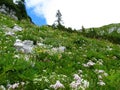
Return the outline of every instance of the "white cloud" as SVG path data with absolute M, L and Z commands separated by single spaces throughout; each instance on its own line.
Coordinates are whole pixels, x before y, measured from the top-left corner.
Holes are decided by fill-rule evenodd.
M 47 24 L 48 24 L 52 25 L 56 18 L 55 17 L 56 11 L 59 9 L 61 11 L 64 23 L 65 26 L 79 29 L 83 25 L 85 27 L 96 27 L 107 24 L 114 23 L 119 23 L 120 21 L 120 11 L 119 13 L 120 4 L 119 6 L 120 1 L 118 0 L 26 0 L 27 6 L 27 8 L 33 8 L 35 13 L 38 15 L 42 15 L 46 18 Z

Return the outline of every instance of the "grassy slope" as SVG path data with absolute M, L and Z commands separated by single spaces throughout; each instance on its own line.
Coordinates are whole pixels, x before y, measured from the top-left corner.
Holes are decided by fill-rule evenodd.
M 0 27 L 0 79 L 0 85 L 4 85 L 6 87 L 8 83 L 13 84 L 17 82 L 24 82 L 26 83 L 24 87 L 20 86 L 22 87 L 16 88 L 18 89 L 33 90 L 37 89 L 38 90 L 43 90 L 47 88 L 51 90 L 50 85 L 55 83 L 57 81 L 55 80 L 60 80 L 64 85 L 65 86 L 65 90 L 70 90 L 69 84 L 75 79 L 73 79 L 73 75 L 79 71 L 77 70 L 81 70 L 83 71 L 82 76 L 83 74 L 85 80 L 89 81 L 90 85 L 87 89 L 90 90 L 119 90 L 120 88 L 119 86 L 120 82 L 120 45 L 114 44 L 110 42 L 103 39 L 101 40 L 94 38 L 89 38 L 85 37 L 79 33 L 75 32 L 71 33 L 64 31 L 58 30 L 54 30 L 51 28 L 46 26 L 38 27 L 31 24 L 24 20 L 20 22 L 19 21 L 15 21 L 12 19 L 8 17 L 1 14 L 0 15 Z M 39 42 L 43 43 L 47 47 L 43 47 L 37 46 L 36 48 L 32 54 L 26 54 L 26 55 L 20 52 L 17 52 L 14 46 L 13 46 L 16 39 L 17 38 L 18 38 L 22 40 L 32 40 L 35 42 Z M 22 32 L 16 32 L 16 36 L 5 36 L 5 30 L 13 27 L 16 24 L 20 26 L 24 29 Z M 104 70 L 108 75 L 107 77 L 103 77 L 103 81 L 107 84 L 104 86 L 100 86 L 97 84 L 98 80 L 98 76 L 95 72 L 96 69 L 100 70 Z M 86 63 L 90 60 L 91 60 L 96 63 L 96 62 L 101 60 L 103 61 L 103 65 L 95 64 L 94 66 L 90 67 L 85 67 L 81 64 Z M 65 46 L 66 48 L 65 52 L 61 53 L 52 53 L 51 49 L 54 47 L 58 47 L 61 46 Z M 15 54 L 20 56 L 20 58 L 14 58 Z M 25 58 L 27 56 L 29 57 L 29 61 L 26 61 Z

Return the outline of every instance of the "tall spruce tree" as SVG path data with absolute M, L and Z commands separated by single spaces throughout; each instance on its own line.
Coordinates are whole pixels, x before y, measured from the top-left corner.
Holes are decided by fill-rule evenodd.
M 60 11 L 61 10 L 57 10 L 56 16 L 57 20 L 56 21 L 58 25 L 63 25 L 61 24 L 62 22 L 62 15 Z
M 57 20 L 55 20 L 54 24 L 53 22 L 53 27 L 58 27 L 59 28 L 63 27 L 62 23 L 63 23 L 62 19 L 62 15 L 60 11 L 61 10 L 57 10 L 56 16 Z

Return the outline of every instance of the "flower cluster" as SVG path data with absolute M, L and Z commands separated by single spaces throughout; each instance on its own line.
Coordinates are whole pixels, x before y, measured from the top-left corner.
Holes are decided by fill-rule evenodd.
M 63 84 L 58 80 L 57 80 L 55 84 L 49 86 L 52 88 L 56 90 L 60 88 L 65 88 Z
M 14 90 L 20 87 L 23 88 L 23 87 L 25 84 L 25 82 L 19 82 L 21 83 L 17 82 L 19 83 L 15 83 L 11 85 L 12 84 L 8 84 L 7 86 L 7 89 L 6 88 L 6 87 L 5 87 L 2 85 L 0 85 L 0 90 L 9 90 Z M 22 90 L 24 89 L 20 89 Z
M 6 90 L 6 88 L 2 85 L 0 85 L 0 90 Z
M 77 88 L 77 90 L 80 89 L 84 90 L 84 89 L 89 87 L 89 82 L 88 81 L 83 79 L 81 74 L 81 76 L 80 76 L 77 74 L 72 75 L 74 76 L 74 80 L 75 81 L 71 82 L 70 86 L 71 88 L 76 90 Z M 82 70 L 79 70 L 79 73 L 82 73 Z
M 8 86 L 8 90 L 14 89 L 19 87 L 19 83 L 16 83 L 12 85 L 9 84 Z
M 95 65 L 96 64 L 92 61 L 90 60 L 85 64 L 82 65 L 85 67 L 90 67 Z
M 97 60 L 96 64 L 97 63 L 99 65 L 103 65 L 103 61 L 104 60 L 101 59 Z
M 8 90 L 12 90 L 11 89 L 13 90 L 21 86 L 24 86 L 25 84 L 25 82 L 21 82 L 19 83 L 15 83 L 11 85 L 11 84 L 6 85 L 8 86 Z
M 102 86 L 106 85 L 104 84 L 106 83 L 101 80 L 98 80 L 100 81 L 96 83 L 99 85 Z
M 52 51 L 56 53 L 58 52 L 63 53 L 65 51 L 66 47 L 62 46 L 58 47 L 56 47 L 52 48 Z
M 35 84 L 39 83 L 45 81 L 43 82 L 49 83 L 50 82 L 48 78 L 44 76 L 40 77 L 38 75 L 35 79 L 34 77 L 34 80 L 33 80 Z
M 99 81 L 97 83 L 98 85 L 103 86 L 105 85 L 105 82 L 103 82 L 103 77 L 105 77 L 109 75 L 103 70 L 97 70 L 96 68 L 95 73 L 98 74 L 98 79 Z
M 96 59 L 95 57 L 93 58 L 91 59 L 93 60 L 89 60 L 86 64 L 83 63 L 82 65 L 85 67 L 91 67 L 95 65 L 103 65 L 103 60 L 101 59 Z

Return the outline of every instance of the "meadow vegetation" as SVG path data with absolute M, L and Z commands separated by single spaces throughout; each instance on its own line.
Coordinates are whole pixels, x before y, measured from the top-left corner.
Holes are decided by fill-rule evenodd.
M 120 24 L 114 24 L 108 25 L 98 28 L 91 28 L 87 29 L 83 32 L 79 30 L 71 31 L 71 28 L 53 28 L 50 26 L 43 26 L 39 27 L 32 24 L 26 20 L 17 21 L 5 15 L 1 14 L 0 15 L 0 71 L 0 90 L 57 90 L 120 90 L 120 61 L 120 44 L 119 40 L 120 36 Z M 17 39 L 23 41 L 28 40 L 33 41 L 32 51 L 29 53 L 25 53 L 23 49 L 18 51 L 14 45 Z M 18 26 L 23 29 L 20 31 L 12 31 L 14 26 Z M 12 32 L 15 34 L 6 34 L 6 32 Z

